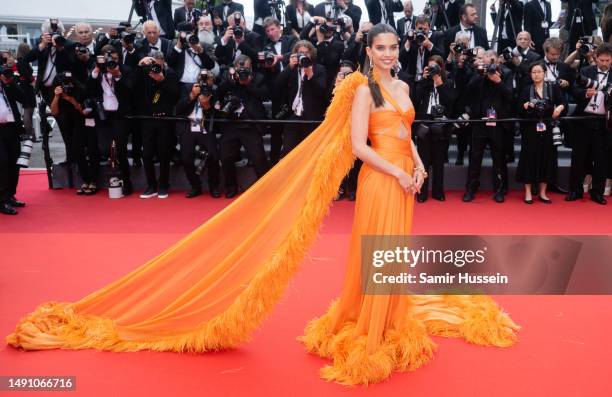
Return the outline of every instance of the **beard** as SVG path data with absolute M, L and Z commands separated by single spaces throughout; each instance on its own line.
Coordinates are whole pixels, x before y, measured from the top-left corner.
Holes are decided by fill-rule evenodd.
M 214 33 L 206 30 L 202 30 L 198 32 L 198 37 L 201 43 L 213 44 L 214 43 L 215 35 Z

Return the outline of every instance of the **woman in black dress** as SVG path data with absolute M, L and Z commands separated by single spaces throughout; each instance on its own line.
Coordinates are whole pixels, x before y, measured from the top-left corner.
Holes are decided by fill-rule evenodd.
M 284 34 L 292 34 L 298 38 L 299 38 L 303 27 L 307 25 L 314 15 L 314 6 L 310 4 L 305 0 L 290 0 L 290 4 L 286 8 L 286 16 L 288 32 Z
M 522 133 L 520 156 L 515 179 L 525 185 L 525 203 L 532 204 L 532 184 L 539 184 L 538 200 L 548 204 L 552 202 L 547 196 L 546 191 L 548 184 L 554 183 L 554 169 L 556 165 L 556 149 L 553 143 L 553 123 L 543 120 L 549 118 L 557 119 L 566 109 L 560 88 L 556 85 L 544 81 L 545 75 L 545 65 L 541 62 L 537 62 L 530 65 L 529 72 L 533 83 L 524 88 L 519 99 L 518 111 L 521 116 L 531 120 L 522 123 L 521 129 Z

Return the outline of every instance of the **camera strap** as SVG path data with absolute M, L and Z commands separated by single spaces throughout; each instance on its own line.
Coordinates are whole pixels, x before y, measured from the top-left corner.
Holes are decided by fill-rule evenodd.
M 52 47 L 50 50 L 49 58 L 49 62 L 51 62 L 51 68 L 49 69 L 49 73 L 44 79 L 41 84 L 45 86 L 49 79 L 53 74 L 53 70 L 56 69 L 56 65 L 55 61 L 57 54 L 57 53 L 56 49 Z
M 12 109 L 7 97 L 4 86 L 1 82 L 0 84 L 0 91 L 2 98 L 3 102 L 6 104 L 7 112 L 6 118 L 5 122 L 13 122 L 15 121 Z
M 427 114 L 432 114 L 431 111 L 433 106 L 438 106 L 439 104 L 439 94 L 436 87 L 434 86 L 432 91 L 430 92 L 430 96 L 428 110 Z
M 195 64 L 199 67 L 202 68 L 201 60 L 199 58 L 191 49 L 192 48 L 188 48 L 186 51 L 192 59 Z

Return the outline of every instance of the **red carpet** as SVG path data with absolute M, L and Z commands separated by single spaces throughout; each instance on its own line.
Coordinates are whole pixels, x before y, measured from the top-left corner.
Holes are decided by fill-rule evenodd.
M 612 342 L 612 296 L 501 296 L 496 298 L 522 328 L 518 345 L 508 349 L 478 347 L 456 339 L 434 338 L 439 347 L 434 360 L 415 372 L 395 374 L 386 382 L 368 387 L 348 388 L 320 380 L 317 372 L 327 361 L 306 353 L 296 339 L 309 319 L 321 314 L 340 290 L 352 217 L 353 203 L 341 202 L 334 206 L 317 242 L 281 303 L 252 341 L 238 350 L 200 355 L 143 352 L 135 353 L 112 353 L 87 350 L 24 352 L 4 346 L 0 347 L 0 375 L 76 375 L 78 395 L 101 396 L 280 395 L 327 395 L 488 396 L 612 396 L 612 383 L 609 379 Z M 115 201 L 107 199 L 104 193 L 91 197 L 79 197 L 69 190 L 49 191 L 46 187 L 46 176 L 36 172 L 22 175 L 18 197 L 29 204 L 16 217 L 0 216 L 0 273 L 0 332 L 3 337 L 11 332 L 18 319 L 44 300 L 76 300 L 122 275 L 163 250 L 230 202 L 225 199 L 214 200 L 207 196 L 189 200 L 183 198 L 183 192 L 172 192 L 168 200 L 140 200 L 137 196 Z M 414 232 L 425 234 L 612 234 L 611 206 L 600 206 L 591 202 L 565 203 L 560 195 L 552 195 L 553 205 L 536 204 L 529 206 L 522 204 L 520 192 L 513 192 L 504 204 L 494 204 L 488 192 L 481 193 L 473 203 L 461 203 L 461 192 L 449 192 L 445 203 L 430 201 L 417 205 Z

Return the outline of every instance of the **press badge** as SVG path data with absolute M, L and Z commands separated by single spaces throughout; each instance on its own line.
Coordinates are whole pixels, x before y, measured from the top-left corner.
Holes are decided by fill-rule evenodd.
M 95 127 L 95 119 L 91 118 L 86 118 L 85 121 L 85 126 L 88 127 Z
M 496 111 L 494 108 L 491 108 L 487 109 L 487 117 L 485 117 L 491 121 L 486 122 L 486 126 L 496 126 L 496 122 L 494 121 L 497 117 L 496 115 Z
M 536 130 L 539 132 L 544 132 L 546 131 L 546 127 L 545 123 L 540 121 L 536 125 Z
M 192 120 L 191 123 L 191 131 L 194 132 L 201 132 L 201 129 L 200 122 L 196 120 Z
M 549 25 L 547 21 L 545 19 L 543 22 L 542 20 L 541 27 L 544 29 L 548 29 Z
M 582 23 L 582 16 L 576 16 L 575 19 L 575 23 Z

